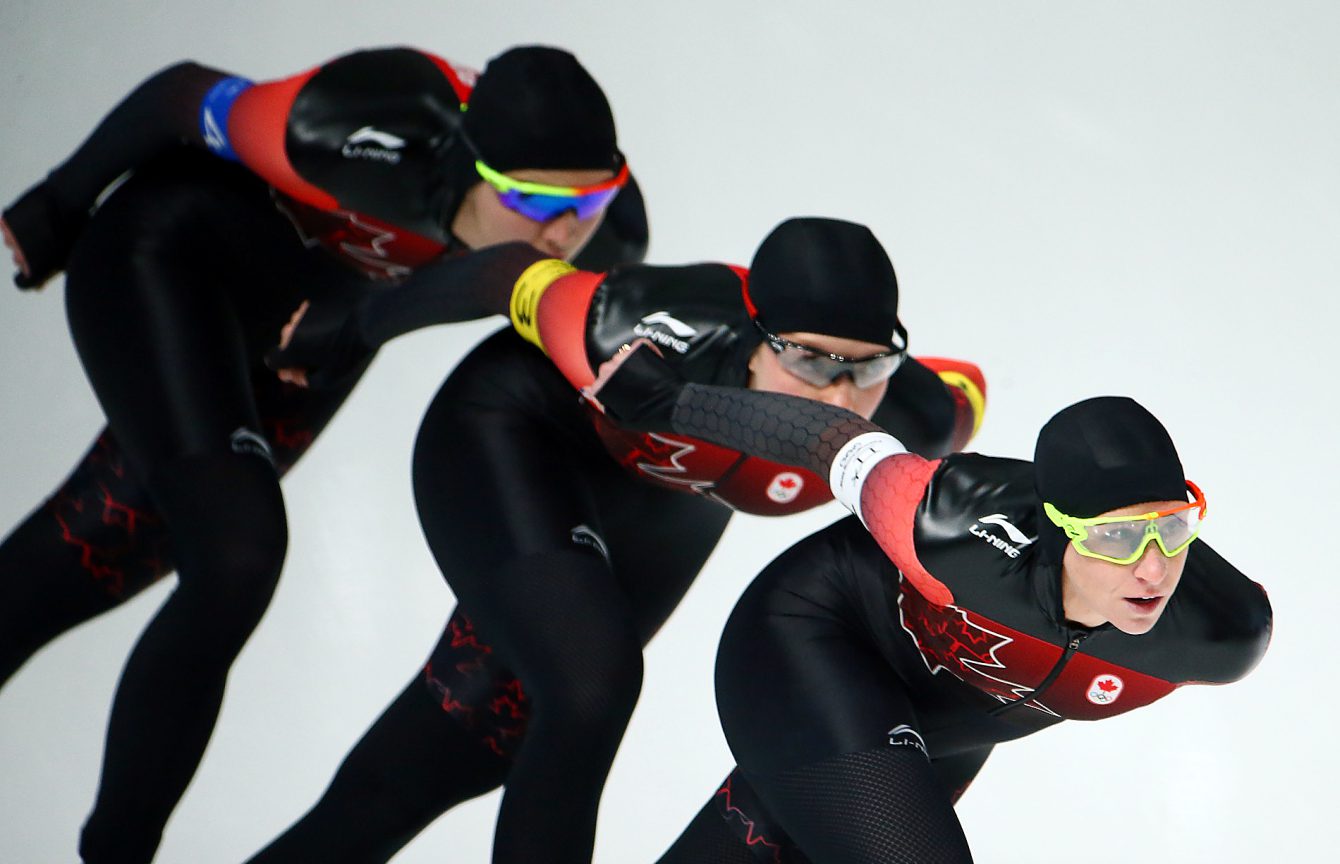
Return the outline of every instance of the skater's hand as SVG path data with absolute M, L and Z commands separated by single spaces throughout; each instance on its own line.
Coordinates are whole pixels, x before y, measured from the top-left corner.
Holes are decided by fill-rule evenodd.
M 616 353 L 602 362 L 592 383 L 580 389 L 582 397 L 603 413 L 605 409 L 596 394 L 610 379 L 629 357 L 634 349 L 644 344 L 650 347 L 652 351 L 660 354 L 659 350 L 648 338 L 643 337 L 622 345 Z
M 297 308 L 282 329 L 278 347 L 278 353 L 282 354 L 291 344 L 296 328 L 311 304 L 305 299 Z M 305 388 L 309 386 L 306 369 L 298 367 L 283 367 L 275 370 L 278 377 L 281 381 Z
M 374 352 L 361 341 L 357 314 L 347 303 L 326 299 L 312 303 L 305 301 L 297 308 L 281 332 L 278 346 L 266 354 L 265 362 L 282 380 L 299 386 L 323 389 L 332 389 L 350 385 L 364 369 Z
M 14 282 L 20 289 L 40 289 L 52 277 L 64 269 L 70 253 L 88 220 L 88 212 L 70 212 L 60 203 L 48 183 L 41 182 L 31 188 L 4 210 L 0 225 L 0 232 L 16 267 Z
M 4 218 L 0 217 L 0 233 L 3 237 L 4 244 L 10 251 L 13 262 L 20 276 L 26 279 L 31 278 L 31 272 L 25 256 L 8 223 Z
M 624 428 L 636 431 L 671 431 L 671 417 L 676 399 L 685 382 L 674 367 L 669 364 L 655 345 L 644 338 L 622 347 L 613 357 L 601 364 L 596 379 L 581 392 L 585 398 L 614 419 Z

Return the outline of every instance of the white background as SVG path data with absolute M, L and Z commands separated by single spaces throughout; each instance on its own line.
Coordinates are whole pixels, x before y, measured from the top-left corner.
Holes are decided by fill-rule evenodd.
M 1339 9 L 1329 2 L 1218 0 L 1214 2 L 806 3 L 420 2 L 104 2 L 5 0 L 0 5 L 0 199 L 9 201 L 69 152 L 117 99 L 158 67 L 188 57 L 258 79 L 288 74 L 355 47 L 406 42 L 476 66 L 511 44 L 541 41 L 571 47 L 605 86 L 653 214 L 653 262 L 748 261 L 757 242 L 781 218 L 802 213 L 839 216 L 871 224 L 897 264 L 914 352 L 965 357 L 982 364 L 990 381 L 990 407 L 978 450 L 1027 457 L 1037 429 L 1054 410 L 1083 396 L 1119 392 L 1135 395 L 1165 421 L 1212 506 L 1206 538 L 1272 593 L 1278 633 L 1261 667 L 1241 684 L 1187 689 L 1152 707 L 1096 726 L 1075 722 L 999 749 L 958 809 L 979 861 L 1242 862 L 1326 851 L 1336 803 L 1337 644 L 1330 623 L 1340 600 L 1334 553 L 1336 251 L 1340 233 Z M 286 483 L 292 538 L 283 582 L 272 608 L 233 672 L 221 721 L 202 768 L 167 830 L 160 862 L 237 862 L 259 848 L 314 802 L 342 756 L 424 658 L 452 602 L 423 545 L 411 503 L 408 463 L 418 417 L 442 376 L 493 323 L 437 328 L 390 345 L 328 432 Z M 718 630 L 740 589 L 776 552 L 839 514 L 827 509 L 787 520 L 737 519 L 684 605 L 649 651 L 644 695 L 606 791 L 596 847 L 599 863 L 650 862 L 670 843 L 730 765 L 711 701 L 711 666 Z M 167 584 L 44 649 L 0 694 L 0 862 L 73 861 L 77 830 L 93 797 L 110 694 L 127 651 Z M 0 531 L 16 523 L 65 475 L 102 421 L 67 338 L 59 282 L 38 296 L 0 289 Z M 457 810 L 417 839 L 400 862 L 486 862 L 496 797 Z

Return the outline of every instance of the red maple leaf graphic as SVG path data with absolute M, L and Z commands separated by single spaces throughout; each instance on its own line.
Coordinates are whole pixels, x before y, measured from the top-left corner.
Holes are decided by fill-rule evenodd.
M 1105 692 L 1112 692 L 1118 689 L 1118 685 L 1110 679 L 1099 681 L 1097 685 L 1099 689 Z
M 784 478 L 779 480 L 779 486 L 785 489 L 790 489 L 796 485 L 796 481 L 792 478 Z
M 904 619 L 904 629 L 912 634 L 922 652 L 933 664 L 945 667 L 953 674 L 961 677 L 969 672 L 978 671 L 965 665 L 964 661 L 972 661 L 987 667 L 999 668 L 1002 664 L 993 656 L 993 651 L 1009 642 L 1008 638 L 971 624 L 956 607 L 937 607 L 932 604 L 905 580 L 900 583 L 901 598 L 900 604 Z

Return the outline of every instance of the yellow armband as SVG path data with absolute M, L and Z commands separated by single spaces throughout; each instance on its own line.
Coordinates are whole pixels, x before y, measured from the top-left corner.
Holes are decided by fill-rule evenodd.
M 509 316 L 514 328 L 523 338 L 544 350 L 537 322 L 537 311 L 542 296 L 549 287 L 560 278 L 576 270 L 570 263 L 557 259 L 544 259 L 533 264 L 524 271 L 515 283 L 509 305 Z
M 942 370 L 937 373 L 946 385 L 962 391 L 967 399 L 973 415 L 972 428 L 972 436 L 976 435 L 983 420 L 985 409 L 985 395 L 970 376 L 956 371 Z

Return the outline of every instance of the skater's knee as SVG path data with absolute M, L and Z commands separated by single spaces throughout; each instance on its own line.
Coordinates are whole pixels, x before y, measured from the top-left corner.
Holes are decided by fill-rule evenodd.
M 561 726 L 566 734 L 592 737 L 620 732 L 625 727 L 639 697 L 643 679 L 643 661 L 640 646 L 634 637 L 616 644 L 607 645 L 598 657 L 588 657 L 585 662 L 567 668 L 532 687 L 534 710 L 538 716 L 544 716 L 546 726 Z
M 259 618 L 274 590 L 287 551 L 288 533 L 284 505 L 273 466 L 258 453 L 230 452 L 180 458 L 156 471 L 151 485 L 170 532 L 179 567 L 181 590 L 206 600 L 222 614 L 233 613 Z

